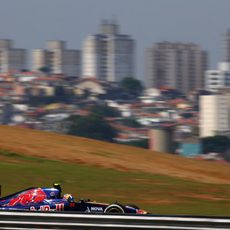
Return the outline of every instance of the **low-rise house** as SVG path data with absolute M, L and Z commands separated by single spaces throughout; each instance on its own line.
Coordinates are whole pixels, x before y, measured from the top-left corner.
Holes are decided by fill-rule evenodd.
M 97 96 L 106 94 L 106 83 L 98 80 L 94 78 L 85 78 L 80 80 L 79 80 L 75 86 L 74 92 L 78 95 L 82 96 L 83 95 L 87 93 L 91 94 L 92 95 Z

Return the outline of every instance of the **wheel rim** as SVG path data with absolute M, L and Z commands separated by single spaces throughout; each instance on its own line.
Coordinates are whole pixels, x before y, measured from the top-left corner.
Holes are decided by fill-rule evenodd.
M 108 213 L 123 213 L 122 210 L 115 207 L 110 209 L 109 208 Z

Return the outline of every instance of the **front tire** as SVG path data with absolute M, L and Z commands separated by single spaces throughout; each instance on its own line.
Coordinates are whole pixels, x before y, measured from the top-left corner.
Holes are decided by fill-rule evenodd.
M 110 205 L 106 208 L 104 212 L 107 213 L 124 213 L 124 210 L 122 206 L 118 204 L 112 204 Z

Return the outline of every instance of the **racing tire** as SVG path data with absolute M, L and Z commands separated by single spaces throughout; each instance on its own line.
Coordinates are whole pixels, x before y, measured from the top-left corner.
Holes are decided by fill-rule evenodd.
M 104 211 L 106 213 L 124 213 L 124 210 L 122 206 L 118 204 L 112 204 L 107 207 L 106 208 Z

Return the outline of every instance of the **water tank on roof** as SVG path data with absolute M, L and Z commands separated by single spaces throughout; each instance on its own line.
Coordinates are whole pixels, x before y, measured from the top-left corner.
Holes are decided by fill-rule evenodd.
M 154 128 L 149 131 L 149 144 L 150 150 L 154 150 L 155 151 L 172 153 L 174 152 L 173 133 L 173 132 L 172 128 Z

